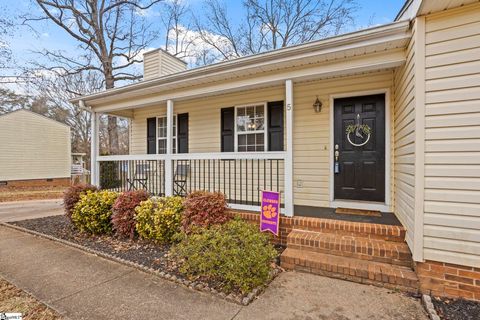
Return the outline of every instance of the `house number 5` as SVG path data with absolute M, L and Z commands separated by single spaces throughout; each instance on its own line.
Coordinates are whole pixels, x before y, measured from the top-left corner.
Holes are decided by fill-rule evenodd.
M 287 104 L 287 111 L 290 111 L 292 108 L 291 104 Z

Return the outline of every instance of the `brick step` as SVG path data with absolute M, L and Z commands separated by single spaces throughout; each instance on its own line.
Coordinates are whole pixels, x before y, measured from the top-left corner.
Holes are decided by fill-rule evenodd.
M 372 239 L 362 237 L 329 233 L 316 232 L 294 229 L 287 237 L 287 244 L 288 248 L 296 249 L 314 252 L 326 253 L 332 255 L 351 257 L 359 259 L 412 267 L 412 259 L 410 251 L 406 243 Z
M 392 265 L 378 262 L 368 261 L 348 257 L 336 256 L 323 253 L 288 248 L 281 254 L 281 266 L 286 269 L 305 272 L 367 284 L 410 292 L 417 293 L 419 288 L 418 278 L 413 270 L 407 267 Z
M 392 241 L 400 242 L 404 242 L 406 233 L 405 229 L 401 226 L 379 224 L 360 222 L 355 222 L 340 220 L 305 217 L 295 217 L 294 222 L 293 229 L 297 229 L 309 231 L 326 232 L 344 235 L 357 236 L 372 239 Z

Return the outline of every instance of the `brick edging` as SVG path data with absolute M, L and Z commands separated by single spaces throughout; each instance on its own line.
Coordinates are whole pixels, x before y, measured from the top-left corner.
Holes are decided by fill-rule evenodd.
M 440 318 L 437 313 L 435 309 L 430 296 L 425 294 L 423 294 L 422 297 L 422 303 L 428 315 L 431 320 L 440 320 Z
M 238 295 L 232 294 L 226 295 L 224 292 L 220 292 L 213 288 L 209 287 L 203 283 L 182 279 L 173 274 L 147 267 L 139 263 L 128 260 L 81 245 L 32 230 L 4 222 L 1 222 L 0 225 L 22 232 L 30 234 L 68 246 L 103 258 L 115 262 L 122 264 L 175 283 L 194 291 L 198 291 L 212 294 L 214 296 L 237 304 L 245 306 L 249 304 L 262 293 L 265 289 L 281 271 L 278 267 L 272 270 L 270 280 L 264 285 L 259 286 L 251 291 L 248 295 Z

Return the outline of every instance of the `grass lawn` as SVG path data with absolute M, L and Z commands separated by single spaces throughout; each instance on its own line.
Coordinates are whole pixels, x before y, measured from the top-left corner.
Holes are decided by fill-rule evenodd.
M 61 316 L 55 311 L 49 308 L 25 292 L 19 289 L 0 277 L 0 312 L 13 313 L 22 313 L 24 320 L 50 320 L 61 319 Z
M 60 187 L 56 186 L 57 187 L 51 186 L 53 187 L 41 187 L 19 188 L 15 188 L 11 187 L 5 188 L 0 188 L 0 202 L 15 201 L 29 200 L 50 199 L 58 199 L 62 198 L 64 190 L 67 188 L 63 186 Z

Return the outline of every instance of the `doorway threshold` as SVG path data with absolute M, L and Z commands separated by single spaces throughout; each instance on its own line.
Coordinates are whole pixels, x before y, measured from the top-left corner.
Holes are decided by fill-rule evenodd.
M 306 206 L 296 205 L 294 207 L 294 215 L 298 216 L 320 218 L 338 220 L 355 222 L 359 222 L 381 224 L 388 225 L 403 226 L 393 212 L 381 212 L 381 216 L 365 216 L 345 214 L 339 214 L 335 213 L 335 208 Z

